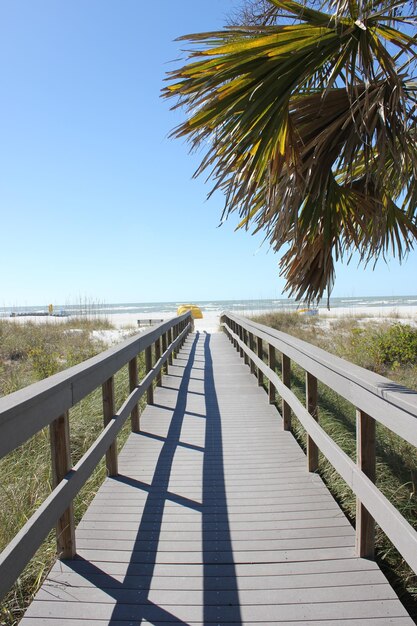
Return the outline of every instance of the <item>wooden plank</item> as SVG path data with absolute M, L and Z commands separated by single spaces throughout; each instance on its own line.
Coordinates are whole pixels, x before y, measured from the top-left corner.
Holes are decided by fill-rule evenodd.
M 387 622 L 388 618 L 407 617 L 405 610 L 400 604 L 398 600 L 376 600 L 365 602 L 361 601 L 283 604 L 279 608 L 279 616 L 281 621 L 288 620 L 298 621 L 305 624 L 310 620 L 320 620 L 339 619 L 345 617 L 361 619 L 375 617 L 384 618 Z M 241 620 L 244 624 L 252 620 L 263 624 L 268 621 L 276 622 L 277 604 L 266 605 L 259 604 L 235 606 L 237 605 L 209 605 L 204 608 L 204 620 L 202 606 L 188 605 L 173 605 L 159 606 L 151 602 L 146 608 L 146 616 L 154 625 L 161 613 L 161 609 L 165 608 L 164 614 L 168 613 L 170 617 L 170 622 L 186 624 L 196 621 L 202 623 L 213 622 L 218 624 L 220 620 L 225 623 Z M 34 602 L 31 608 L 31 616 L 41 619 L 45 614 L 50 618 L 74 618 L 79 619 L 90 618 L 107 620 L 113 624 L 114 603 L 93 603 L 85 605 L 78 602 L 66 603 L 50 601 Z M 138 621 L 138 612 L 137 605 L 120 603 L 117 608 L 117 615 L 120 620 Z M 414 624 L 410 619 L 409 625 Z
M 52 484 L 53 490 L 61 482 L 71 469 L 72 465 L 71 459 L 69 415 L 67 411 L 50 425 L 51 462 L 52 466 Z M 74 557 L 76 552 L 75 535 L 75 529 L 73 503 L 71 502 L 58 521 L 56 526 L 57 550 L 58 557 L 64 559 L 69 559 Z

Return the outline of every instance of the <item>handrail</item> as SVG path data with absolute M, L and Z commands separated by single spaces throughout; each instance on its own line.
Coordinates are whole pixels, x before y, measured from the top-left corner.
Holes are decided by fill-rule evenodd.
M 269 400 L 274 403 L 276 391 L 282 398 L 283 429 L 290 430 L 292 410 L 307 432 L 307 463 L 309 471 L 317 471 L 319 449 L 357 496 L 356 537 L 356 548 L 358 556 L 374 557 L 375 520 L 415 572 L 417 572 L 417 532 L 413 528 L 375 485 L 375 420 L 381 423 L 413 445 L 417 447 L 417 393 L 360 367 L 352 364 L 306 342 L 226 311 L 221 317 L 223 327 L 230 339 L 261 382 L 264 374 L 269 381 Z M 318 424 L 317 379 L 354 404 L 357 411 L 357 464 L 353 462 Z M 289 373 L 291 360 L 306 370 L 306 409 L 291 390 Z M 282 354 L 282 379 L 275 373 L 276 349 Z M 268 347 L 268 366 L 263 360 L 264 341 Z M 257 351 L 253 350 L 255 337 L 257 341 Z
M 55 524 L 56 525 L 58 554 L 63 558 L 72 558 L 76 552 L 72 503 L 74 498 L 91 475 L 102 457 L 106 455 L 107 472 L 111 476 L 117 475 L 117 450 L 114 441 L 130 414 L 132 422 L 132 430 L 139 431 L 139 418 L 137 403 L 146 391 L 148 403 L 153 403 L 152 381 L 156 380 L 160 384 L 160 374 L 168 362 L 172 364 L 172 354 L 179 349 L 192 327 L 191 312 L 186 312 L 120 344 L 80 364 L 0 399 L 0 458 L 20 445 L 45 426 L 50 426 L 54 489 L 0 555 L 0 599 L 8 591 Z M 71 465 L 68 410 L 101 385 L 103 394 L 104 430 L 75 466 Z M 114 410 L 113 375 L 128 363 L 129 370 L 130 393 L 118 411 Z M 146 374 L 140 384 L 137 379 L 137 357 L 143 351 L 146 357 Z M 155 364 L 151 355 L 154 344 Z

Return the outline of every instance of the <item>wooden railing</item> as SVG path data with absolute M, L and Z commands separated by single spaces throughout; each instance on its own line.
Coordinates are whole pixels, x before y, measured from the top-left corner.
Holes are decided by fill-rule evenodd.
M 417 533 L 375 485 L 376 464 L 375 441 L 375 422 L 381 423 L 413 446 L 417 446 L 417 393 L 403 387 L 383 377 L 348 362 L 294 337 L 230 313 L 223 313 L 221 320 L 224 330 L 262 385 L 264 375 L 268 379 L 270 403 L 275 402 L 277 392 L 281 398 L 281 412 L 284 430 L 291 429 L 291 410 L 295 414 L 307 433 L 307 470 L 314 473 L 318 468 L 318 451 L 321 451 L 357 497 L 356 518 L 356 547 L 358 556 L 372 558 L 374 554 L 375 520 L 413 570 L 417 573 Z M 319 425 L 317 383 L 318 379 L 356 407 L 356 426 L 357 460 L 356 465 Z M 291 360 L 305 370 L 305 384 L 306 408 L 290 389 Z M 277 352 L 281 353 L 281 378 L 276 372 Z M 268 356 L 268 364 L 262 359 L 265 352 Z
M 0 399 L 0 458 L 14 450 L 43 428 L 49 426 L 50 430 L 53 489 L 51 493 L 0 555 L 0 598 L 10 588 L 52 528 L 56 525 L 58 555 L 62 558 L 72 558 L 76 553 L 73 509 L 72 502 L 105 454 L 108 476 L 116 476 L 118 471 L 116 437 L 130 414 L 132 431 L 139 431 L 139 417 L 138 402 L 146 391 L 148 404 L 153 402 L 153 381 L 161 385 L 161 372 L 172 360 L 172 354 L 180 348 L 192 327 L 192 316 L 188 313 L 163 323 L 114 347 L 80 364 Z M 101 385 L 102 390 L 104 430 L 75 466 L 71 465 L 69 420 L 69 409 Z M 114 376 L 124 365 L 128 365 L 130 393 L 120 408 L 116 411 L 114 393 Z M 137 357 L 145 352 L 145 377 L 139 383 Z

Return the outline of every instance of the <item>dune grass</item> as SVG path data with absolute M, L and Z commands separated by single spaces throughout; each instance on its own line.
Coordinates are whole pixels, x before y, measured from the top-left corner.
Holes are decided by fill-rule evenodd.
M 361 366 L 381 374 L 409 388 L 417 390 L 417 329 L 405 324 L 396 323 L 366 322 L 352 318 L 337 320 L 323 324 L 316 318 L 308 318 L 295 314 L 281 314 L 275 315 L 259 316 L 254 320 L 302 339 Z M 381 425 L 377 423 L 377 486 L 413 526 L 417 528 L 417 457 L 415 448 Z M 356 460 L 356 408 L 319 381 L 318 390 L 319 422 L 322 427 L 352 460 Z M 417 620 L 417 577 L 381 530 L 377 527 L 376 540 L 376 559 L 413 618 Z M 318 471 L 352 523 L 355 519 L 356 497 L 321 453 Z M 292 367 L 291 387 L 299 399 L 305 404 L 305 373 L 293 362 Z M 294 415 L 292 421 L 292 429 L 302 448 L 306 448 L 306 432 Z M 280 365 L 276 369 L 280 374 Z

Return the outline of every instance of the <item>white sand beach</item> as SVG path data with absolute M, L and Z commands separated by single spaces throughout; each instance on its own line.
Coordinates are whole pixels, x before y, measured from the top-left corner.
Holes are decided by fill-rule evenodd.
M 314 319 L 316 323 L 327 325 L 333 320 L 344 318 L 358 318 L 361 323 L 372 322 L 389 322 L 396 323 L 400 322 L 417 326 L 417 306 L 405 305 L 396 307 L 380 306 L 336 307 L 328 310 L 324 307 L 319 308 L 319 315 L 306 319 Z M 93 317 L 106 319 L 114 326 L 116 330 L 94 331 L 94 334 L 106 341 L 114 342 L 135 331 L 142 332 L 149 328 L 149 325 L 138 325 L 138 321 L 144 322 L 149 319 L 149 314 L 127 312 L 123 313 L 113 313 L 99 314 Z M 213 311 L 203 311 L 203 319 L 195 321 L 195 330 L 211 333 L 220 331 L 220 311 Z M 25 316 L 23 317 L 12 317 L 4 318 L 17 323 L 25 323 L 29 321 L 36 323 L 61 323 L 68 319 L 67 317 L 33 316 Z M 165 311 L 152 311 L 151 320 L 167 320 L 176 315 L 176 311 L 169 313 Z M 244 316 L 248 317 L 261 313 L 255 310 L 244 310 Z M 288 312 L 294 312 L 294 309 L 288 309 Z M 279 311 L 286 311 L 280 307 Z

